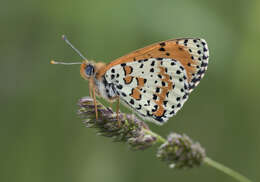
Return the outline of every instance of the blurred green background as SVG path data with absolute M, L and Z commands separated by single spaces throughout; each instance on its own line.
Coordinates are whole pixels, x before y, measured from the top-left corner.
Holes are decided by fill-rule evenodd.
M 0 82 L 1 117 L 0 138 L 1 142 L 0 159 L 0 181 L 5 182 L 72 182 L 80 181 L 103 182 L 180 181 L 235 181 L 229 177 L 213 169 L 206 166 L 188 170 L 179 170 L 169 169 L 165 163 L 159 161 L 155 158 L 156 146 L 149 150 L 134 152 L 129 150 L 125 144 L 114 143 L 109 139 L 97 136 L 94 130 L 85 128 L 76 113 L 78 108 L 77 103 L 78 99 L 89 94 L 87 83 L 79 76 L 79 66 L 57 66 L 49 64 L 50 59 L 69 61 L 80 61 L 80 57 L 60 39 L 63 33 L 90 59 L 108 62 L 131 51 L 161 40 L 185 37 L 201 37 L 207 40 L 210 50 L 210 62 L 207 74 L 192 94 L 182 110 L 164 126 L 159 127 L 149 123 L 153 130 L 165 136 L 172 131 L 187 134 L 205 147 L 209 156 L 240 172 L 255 181 L 260 180 L 260 141 L 260 122 L 259 117 L 260 89 L 259 52 L 260 30 L 260 1 L 226 0 L 211 1 L 205 0 L 167 0 L 163 1 L 151 0 L 128 0 L 106 0 L 50 1 L 24 0 L 22 1 L 1 1 L 0 12 L 0 61 Z

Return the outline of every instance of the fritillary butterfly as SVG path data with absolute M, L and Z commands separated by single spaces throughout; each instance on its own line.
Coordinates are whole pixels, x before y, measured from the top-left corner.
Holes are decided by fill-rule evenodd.
M 64 36 L 64 40 L 83 57 L 84 61 L 82 63 L 66 63 L 68 64 L 81 64 L 80 72 L 82 77 L 89 81 L 89 86 L 91 95 L 95 102 L 96 94 L 112 102 L 117 100 L 124 103 L 145 120 L 151 121 L 157 124 L 162 124 L 177 113 L 183 106 L 193 89 L 197 86 L 204 75 L 208 65 L 209 53 L 207 44 L 204 39 L 196 38 L 173 39 L 153 44 L 135 51 L 117 59 L 107 64 L 100 62 L 96 63 L 88 61 L 84 56 L 82 56 Z M 51 61 L 54 64 L 67 64 L 62 62 Z

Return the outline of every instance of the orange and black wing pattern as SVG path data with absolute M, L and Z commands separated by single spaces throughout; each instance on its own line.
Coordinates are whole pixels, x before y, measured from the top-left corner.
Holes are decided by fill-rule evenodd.
M 106 80 L 114 85 L 121 99 L 137 113 L 145 119 L 153 121 L 158 124 L 162 124 L 175 114 L 183 105 L 187 99 L 189 94 L 197 85 L 207 69 L 209 53 L 206 41 L 202 39 L 175 39 L 157 43 L 135 51 L 125 56 L 118 58 L 105 66 L 97 72 L 97 77 L 105 77 Z

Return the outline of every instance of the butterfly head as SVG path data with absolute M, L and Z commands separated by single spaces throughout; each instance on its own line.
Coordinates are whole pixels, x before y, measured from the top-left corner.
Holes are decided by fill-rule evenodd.
M 80 73 L 83 78 L 87 80 L 94 76 L 95 72 L 96 69 L 94 64 L 90 63 L 85 56 L 83 56 L 79 50 L 75 48 L 67 38 L 65 35 L 62 35 L 62 39 L 79 55 L 83 60 L 82 62 L 71 62 L 73 63 L 58 62 L 53 60 L 52 59 L 51 64 L 58 64 L 69 65 L 80 64 Z
M 95 66 L 91 63 L 90 63 L 87 61 L 83 61 L 80 67 L 80 73 L 83 78 L 87 80 L 94 76 L 95 72 Z

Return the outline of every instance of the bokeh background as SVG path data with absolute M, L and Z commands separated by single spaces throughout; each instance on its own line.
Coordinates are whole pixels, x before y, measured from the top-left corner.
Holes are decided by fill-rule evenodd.
M 167 0 L 163 1 L 151 0 L 109 0 L 47 1 L 33 0 L 1 1 L 0 12 L 0 102 L 0 120 L 0 182 L 74 182 L 79 181 L 100 182 L 183 181 L 235 181 L 226 175 L 206 166 L 188 170 L 178 170 L 170 169 L 155 157 L 156 147 L 144 151 L 132 152 L 125 144 L 113 143 L 110 139 L 97 136 L 94 130 L 85 128 L 77 115 L 77 101 L 88 94 L 87 82 L 79 76 L 79 66 L 50 65 L 49 60 L 53 58 L 66 61 L 81 61 L 80 57 L 60 39 L 64 33 L 89 59 L 108 62 L 131 51 L 161 40 L 184 37 L 201 37 L 207 40 L 210 50 L 210 62 L 207 74 L 192 94 L 182 110 L 164 126 L 158 127 L 150 123 L 152 129 L 164 136 L 173 131 L 187 134 L 204 146 L 209 156 L 240 172 L 255 181 L 260 180 L 260 142 L 259 121 L 260 85 L 259 81 L 260 75 L 259 45 L 260 37 L 260 0 L 224 0 L 213 1 L 205 0 Z

